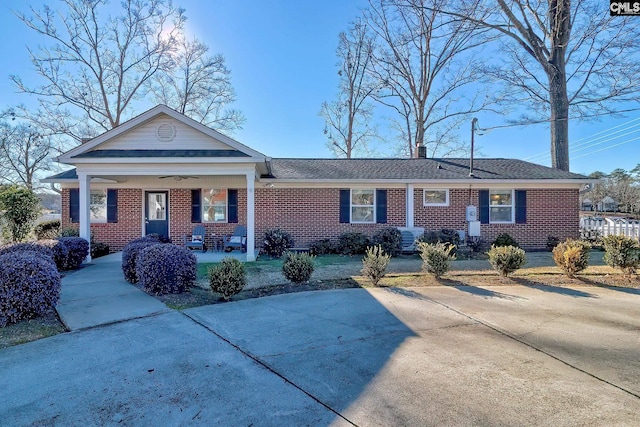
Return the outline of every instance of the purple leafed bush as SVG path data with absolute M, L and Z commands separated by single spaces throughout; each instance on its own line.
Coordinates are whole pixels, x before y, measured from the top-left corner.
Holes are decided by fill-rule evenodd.
M 33 243 L 18 243 L 5 246 L 0 248 L 0 255 L 11 253 L 22 252 L 24 251 L 35 252 L 44 257 L 50 258 L 53 262 L 54 258 L 54 254 L 52 250 L 47 247 Z
M 69 251 L 67 259 L 67 263 L 65 268 L 68 270 L 77 269 L 82 263 L 86 258 L 89 253 L 89 242 L 83 238 L 79 237 L 61 237 L 57 239 L 64 244 Z
M 46 247 L 52 251 L 52 258 L 58 270 L 61 271 L 65 269 L 67 264 L 69 254 L 69 250 L 65 244 L 58 240 L 51 239 L 47 240 L 38 240 L 35 245 Z
M 59 299 L 61 286 L 61 277 L 51 258 L 43 257 L 37 252 L 31 251 L 17 251 L 0 255 L 0 285 L 0 327 L 25 319 L 43 315 L 50 309 L 55 306 Z
M 146 238 L 142 238 L 136 239 L 130 242 L 123 248 L 122 255 L 122 270 L 126 281 L 130 283 L 138 283 L 138 278 L 136 272 L 136 264 L 138 255 L 141 250 L 150 246 L 161 244 L 158 239 Z
M 171 244 L 157 244 L 142 249 L 138 252 L 136 263 L 136 272 L 138 283 L 142 285 L 145 292 L 157 295 L 186 292 L 195 283 L 197 272 L 197 258 L 189 249 Z

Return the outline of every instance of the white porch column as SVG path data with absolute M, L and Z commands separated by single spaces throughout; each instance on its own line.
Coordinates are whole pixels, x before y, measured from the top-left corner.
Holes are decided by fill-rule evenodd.
M 406 227 L 414 227 L 414 184 L 407 184 L 406 189 Z
M 90 181 L 91 177 L 88 174 L 78 173 L 79 185 L 79 236 L 85 239 L 90 243 Z M 88 256 L 87 254 L 86 262 L 91 262 L 90 247 Z
M 255 200 L 254 188 L 255 178 L 255 172 L 246 174 L 247 188 L 247 261 L 255 261 Z

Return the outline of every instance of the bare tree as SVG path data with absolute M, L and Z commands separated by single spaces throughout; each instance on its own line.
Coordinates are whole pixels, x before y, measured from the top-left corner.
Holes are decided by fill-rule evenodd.
M 244 116 L 237 110 L 226 108 L 235 101 L 235 92 L 231 84 L 231 71 L 226 67 L 224 55 L 219 54 L 212 56 L 208 55 L 209 47 L 196 39 L 189 41 L 184 38 L 179 38 L 177 51 L 172 54 L 174 66 L 154 80 L 151 86 L 157 102 L 162 103 L 204 124 L 217 130 L 229 133 L 236 129 L 240 129 L 245 120 Z
M 52 156 L 55 154 L 50 138 L 42 134 L 33 126 L 23 123 L 13 125 L 8 122 L 0 122 L 0 174 L 5 182 L 24 185 L 30 190 L 35 189 L 37 182 L 37 176 L 38 172 L 50 170 Z
M 321 107 L 320 115 L 325 121 L 325 133 L 328 139 L 328 146 L 336 156 L 350 158 L 355 154 L 360 155 L 365 155 L 369 152 L 368 142 L 377 136 L 376 128 L 372 125 L 373 107 L 371 101 L 371 95 L 375 89 L 375 83 L 371 77 L 369 68 L 371 64 L 373 49 L 373 41 L 364 22 L 357 20 L 351 24 L 348 32 L 340 32 L 337 52 L 340 81 L 337 99 L 331 102 L 324 102 Z
M 495 61 L 489 69 L 491 76 L 505 84 L 505 100 L 511 104 L 525 105 L 531 114 L 525 115 L 525 120 L 548 119 L 550 125 L 552 167 L 569 171 L 569 122 L 571 117 L 586 118 L 614 112 L 612 102 L 639 101 L 640 97 L 636 77 L 640 71 L 640 63 L 637 59 L 640 48 L 636 40 L 640 30 L 640 21 L 635 17 L 610 16 L 599 0 L 487 0 L 484 7 L 488 14 L 482 21 L 454 10 L 448 14 L 494 29 L 502 36 L 503 62 Z
M 446 0 L 369 0 L 369 7 L 365 12 L 365 21 L 375 35 L 376 43 L 372 72 L 382 87 L 375 95 L 377 101 L 398 113 L 393 126 L 400 131 L 404 141 L 403 152 L 412 157 L 416 155 L 416 146 L 424 145 L 431 156 L 453 154 L 451 143 L 440 138 L 447 135 L 471 114 L 486 108 L 489 104 L 488 98 L 478 93 L 471 85 L 480 81 L 481 77 L 469 51 L 487 42 L 486 29 L 480 29 L 477 23 L 467 20 L 461 20 L 439 12 L 436 7 L 444 7 Z M 466 8 L 465 3 L 455 2 L 458 8 Z M 470 13 L 475 13 L 476 8 L 469 8 Z M 461 147 L 456 142 L 454 151 Z
M 173 67 L 172 54 L 176 48 L 176 37 L 181 33 L 185 19 L 183 10 L 172 6 L 170 0 L 125 0 L 121 2 L 121 13 L 117 16 L 100 16 L 107 4 L 108 0 L 61 0 L 66 7 L 59 14 L 45 5 L 41 11 L 31 8 L 31 16 L 18 14 L 19 18 L 30 28 L 45 37 L 50 43 L 36 51 L 28 49 L 36 71 L 45 82 L 39 86 L 28 87 L 19 76 L 11 76 L 20 91 L 38 96 L 42 109 L 41 117 L 51 115 L 50 127 L 55 127 L 55 120 L 63 120 L 62 131 L 76 138 L 88 129 L 78 130 L 75 124 L 85 122 L 92 134 L 111 129 L 127 119 L 126 112 L 131 110 L 133 102 L 143 98 L 148 84 L 158 74 Z

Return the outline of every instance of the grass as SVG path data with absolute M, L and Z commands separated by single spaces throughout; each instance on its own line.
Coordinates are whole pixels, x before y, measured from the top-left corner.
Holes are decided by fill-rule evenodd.
M 0 329 L 0 349 L 52 336 L 66 331 L 64 327 L 59 320 L 56 313 L 53 309 L 44 316 L 33 319 L 25 320 L 12 324 Z
M 263 256 L 254 262 L 249 263 L 245 263 L 245 271 L 249 274 L 257 274 L 264 271 L 281 271 L 283 262 L 282 258 L 272 258 Z M 315 264 L 316 268 L 325 266 L 346 264 L 354 262 L 361 262 L 362 256 L 358 255 L 354 256 L 332 255 L 322 255 L 315 258 Z M 202 280 L 207 278 L 207 272 L 210 267 L 217 263 L 198 263 L 198 278 Z

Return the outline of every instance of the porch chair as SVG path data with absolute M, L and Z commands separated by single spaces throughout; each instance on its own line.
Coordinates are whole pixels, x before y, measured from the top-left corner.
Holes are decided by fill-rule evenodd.
M 205 239 L 206 231 L 204 226 L 200 225 L 199 226 L 195 226 L 190 237 L 185 235 L 185 246 L 190 249 L 199 249 L 206 253 L 207 248 L 205 243 Z
M 247 232 L 246 227 L 242 225 L 236 226 L 232 235 L 227 235 L 223 237 L 223 244 L 225 252 L 230 252 L 235 249 L 239 249 L 243 252 L 246 252 L 246 248 Z

